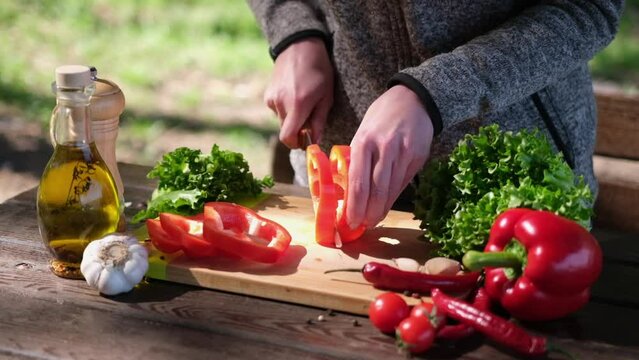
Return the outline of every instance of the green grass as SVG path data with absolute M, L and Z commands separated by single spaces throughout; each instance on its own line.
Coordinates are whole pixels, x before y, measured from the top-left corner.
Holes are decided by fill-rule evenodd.
M 91 64 L 97 67 L 103 76 L 117 81 L 125 91 L 130 104 L 141 109 L 153 109 L 157 92 L 165 84 L 190 72 L 198 72 L 203 77 L 234 80 L 251 76 L 266 77 L 272 65 L 267 55 L 267 45 L 246 3 L 238 0 L 194 0 L 177 2 L 168 0 L 129 1 L 125 0 L 64 1 L 8 0 L 0 8 L 0 90 L 0 99 L 4 104 L 15 105 L 27 113 L 27 119 L 37 119 L 46 124 L 53 99 L 49 89 L 55 67 L 60 64 L 73 63 Z M 639 84 L 639 0 L 628 0 L 617 38 L 590 62 L 594 78 L 618 82 L 630 86 Z M 181 109 L 200 105 L 203 100 L 197 87 L 176 95 Z
M 14 0 L 4 1 L 0 9 L 0 86 L 11 87 L 44 97 L 52 97 L 49 88 L 55 67 L 61 64 L 77 63 L 94 65 L 104 77 L 116 80 L 126 92 L 131 104 L 152 107 L 157 90 L 167 82 L 180 77 L 189 72 L 197 72 L 212 79 L 240 79 L 249 76 L 266 76 L 272 65 L 267 53 L 267 45 L 247 5 L 242 1 L 205 0 L 180 2 L 165 0 L 133 1 L 119 0 L 75 1 L 29 1 Z M 178 100 L 188 105 L 199 100 L 192 90 Z M 6 103 L 16 102 L 22 106 L 21 99 L 3 94 L 1 100 Z M 30 117 L 41 116 L 39 109 L 28 109 Z
M 635 91 L 639 90 L 639 0 L 627 0 L 617 36 L 608 47 L 598 54 L 595 57 L 590 63 L 591 70 L 594 78 L 618 83 L 623 87 Z

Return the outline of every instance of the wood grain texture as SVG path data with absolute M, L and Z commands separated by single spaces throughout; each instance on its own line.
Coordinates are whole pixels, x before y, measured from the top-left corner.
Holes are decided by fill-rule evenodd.
M 0 338 L 0 348 L 10 355 L 21 356 L 27 358 L 50 358 L 83 359 L 100 358 L 123 359 L 189 359 L 230 358 L 257 359 L 271 358 L 284 359 L 329 359 L 329 356 L 291 347 L 239 337 L 221 332 L 210 332 L 177 324 L 141 319 L 118 313 L 112 313 L 91 308 L 80 307 L 75 304 L 59 300 L 53 303 L 49 300 L 31 299 L 27 301 L 21 296 L 4 292 L 0 294 L 0 301 L 6 305 L 0 318 L 3 334 Z
M 593 159 L 595 174 L 599 183 L 599 192 L 595 206 L 595 220 L 599 225 L 632 232 L 639 232 L 639 187 L 639 160 L 632 160 L 600 156 L 594 156 Z M 636 145 L 639 147 L 639 140 Z
M 35 189 L 0 205 L 0 358 L 19 359 L 75 358 L 79 359 L 146 358 L 334 359 L 404 359 L 396 350 L 393 338 L 379 333 L 365 317 L 336 312 L 331 316 L 324 309 L 160 281 L 151 280 L 128 293 L 112 297 L 100 296 L 84 282 L 58 278 L 50 273 L 47 267 L 49 255 L 39 236 L 35 214 Z M 594 291 L 595 297 L 584 309 L 566 319 L 540 324 L 522 324 L 527 328 L 546 335 L 580 359 L 639 359 L 639 332 L 634 331 L 639 320 L 639 311 L 635 305 L 637 294 L 632 284 L 638 284 L 639 240 L 635 234 L 596 228 L 593 233 L 600 240 L 605 256 L 605 277 L 616 281 L 603 280 Z M 442 359 L 513 359 L 514 355 L 478 335 L 464 341 L 451 344 L 439 343 L 422 357 Z M 139 183 L 149 168 L 125 166 L 121 169 L 125 184 Z M 151 193 L 153 183 L 128 187 L 124 197 L 142 200 Z M 326 321 L 316 321 L 319 314 L 325 315 Z
M 363 352 L 370 350 L 377 354 L 396 355 L 393 339 L 380 334 L 372 328 L 366 319 L 341 314 L 331 317 L 322 309 L 295 307 L 289 304 L 263 300 L 220 292 L 216 292 L 163 282 L 151 282 L 130 293 L 115 297 L 101 297 L 83 282 L 57 278 L 50 273 L 47 267 L 48 254 L 36 234 L 32 233 L 14 239 L 12 231 L 5 231 L 0 237 L 0 271 L 3 275 L 0 281 L 0 293 L 15 294 L 27 303 L 35 299 L 44 300 L 51 304 L 68 303 L 78 307 L 95 309 L 108 314 L 137 318 L 144 322 L 157 322 L 195 329 L 205 332 L 228 334 L 253 342 L 264 342 L 316 354 L 312 357 L 330 356 L 336 358 L 376 358 Z M 0 210 L 11 210 L 15 214 L 23 214 L 29 207 L 13 205 L 9 208 L 0 206 Z M 306 323 L 310 319 L 315 319 L 323 313 L 329 321 Z M 23 231 L 29 220 L 24 220 L 19 224 Z M 184 345 L 174 341 L 169 343 L 179 347 Z M 335 339 L 340 339 L 340 346 L 335 347 Z M 354 319 L 362 326 L 353 326 Z M 36 222 L 32 216 L 30 222 Z M 6 240 L 9 235 L 13 240 Z
M 624 95 L 621 91 L 613 89 L 607 89 L 601 86 L 595 88 L 598 115 L 597 138 L 595 153 L 607 156 L 639 160 L 639 128 L 639 96 Z

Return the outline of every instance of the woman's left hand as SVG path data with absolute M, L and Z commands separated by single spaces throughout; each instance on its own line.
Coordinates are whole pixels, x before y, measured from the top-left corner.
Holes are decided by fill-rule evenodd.
M 433 137 L 433 127 L 430 117 L 416 94 L 404 85 L 396 85 L 385 92 L 369 107 L 351 143 L 351 159 L 349 173 L 349 182 L 347 220 L 352 229 L 363 223 L 370 228 L 376 226 L 386 215 L 402 191 L 423 166 L 428 158 Z

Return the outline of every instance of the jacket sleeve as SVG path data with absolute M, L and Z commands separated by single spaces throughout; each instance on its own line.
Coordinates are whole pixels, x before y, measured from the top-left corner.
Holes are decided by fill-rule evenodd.
M 588 0 L 562 1 L 543 1 L 525 10 L 499 27 L 464 44 L 450 52 L 437 55 L 415 67 L 403 69 L 390 80 L 389 87 L 400 82 L 414 90 L 419 96 L 433 119 L 435 133 L 460 121 L 477 116 L 482 113 L 502 108 L 533 94 L 551 84 L 585 63 L 612 40 L 616 32 L 623 4 L 623 0 Z
M 320 8 L 311 0 L 287 0 L 248 0 L 249 5 L 259 23 L 262 30 L 270 46 L 269 52 L 273 60 L 287 47 L 294 42 L 307 37 L 317 37 L 321 38 L 330 50 L 330 37 L 324 21 L 324 16 Z

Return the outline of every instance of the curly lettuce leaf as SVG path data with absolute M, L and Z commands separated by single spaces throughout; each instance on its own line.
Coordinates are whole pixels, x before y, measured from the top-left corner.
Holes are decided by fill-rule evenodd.
M 499 214 L 508 208 L 523 207 L 547 210 L 574 220 L 586 227 L 590 227 L 593 199 L 590 190 L 581 177 L 576 177 L 561 155 L 556 153 L 548 141 L 537 131 L 503 132 L 495 125 L 481 128 L 477 135 L 467 135 L 455 149 L 448 160 L 432 162 L 421 174 L 415 202 L 415 217 L 421 221 L 421 228 L 425 230 L 425 236 L 438 245 L 440 255 L 459 259 L 467 250 L 481 250 L 485 246 L 492 223 Z
M 197 213 L 200 209 L 199 204 L 202 199 L 202 192 L 198 190 L 178 190 L 161 193 L 156 190 L 150 201 L 147 205 L 147 209 L 141 211 L 134 215 L 132 219 L 132 223 L 137 223 L 146 219 L 158 217 L 161 212 L 180 213 L 178 214 L 191 215 Z
M 146 209 L 135 215 L 132 222 L 139 222 L 145 219 L 156 217 L 160 212 L 169 212 L 188 215 L 202 211 L 204 204 L 211 201 L 235 201 L 242 199 L 259 197 L 263 189 L 274 185 L 272 178 L 267 176 L 260 180 L 254 177 L 250 171 L 249 166 L 242 154 L 235 152 L 222 150 L 214 144 L 209 154 L 205 154 L 198 150 L 182 147 L 164 155 L 161 161 L 148 173 L 147 178 L 158 179 L 158 186 Z

